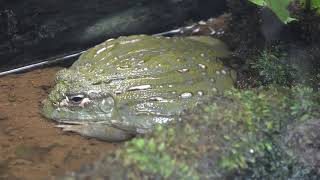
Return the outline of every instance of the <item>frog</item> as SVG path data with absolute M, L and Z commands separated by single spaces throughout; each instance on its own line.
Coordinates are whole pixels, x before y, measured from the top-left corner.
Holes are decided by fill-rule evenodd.
M 115 142 L 125 141 L 138 135 L 152 132 L 156 126 L 176 121 L 183 121 L 180 117 L 185 111 L 194 109 L 200 104 L 215 95 L 233 87 L 236 77 L 236 71 L 224 65 L 223 60 L 231 56 L 227 47 L 222 41 L 206 36 L 170 37 L 143 35 L 132 35 L 109 39 L 89 49 L 78 58 L 69 68 L 65 68 L 57 72 L 54 86 L 46 99 L 42 102 L 43 106 L 41 112 L 43 116 L 56 122 L 56 126 L 62 128 L 63 131 L 73 132 L 91 138 L 96 138 L 104 141 Z

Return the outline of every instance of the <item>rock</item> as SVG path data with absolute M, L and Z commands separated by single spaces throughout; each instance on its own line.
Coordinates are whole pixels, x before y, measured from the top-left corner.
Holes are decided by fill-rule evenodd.
M 320 119 L 315 119 L 311 120 L 308 120 L 302 123 L 295 124 L 289 127 L 285 137 L 285 140 L 286 144 L 295 155 L 296 156 L 300 159 L 300 161 L 309 166 L 316 168 L 319 173 L 320 171 L 320 151 L 319 153 L 320 147 Z

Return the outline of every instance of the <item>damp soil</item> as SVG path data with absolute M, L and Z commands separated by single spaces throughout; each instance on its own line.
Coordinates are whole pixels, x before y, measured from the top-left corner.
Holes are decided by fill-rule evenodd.
M 90 164 L 107 152 L 114 151 L 117 145 L 83 137 L 72 133 L 67 133 L 55 127 L 55 123 L 42 117 L 40 113 L 41 102 L 47 95 L 54 83 L 55 73 L 61 68 L 55 67 L 53 68 L 41 69 L 21 74 L 8 75 L 0 78 L 0 179 L 24 179 L 28 180 L 45 179 L 49 177 L 62 175 L 69 171 L 76 171 L 84 164 Z

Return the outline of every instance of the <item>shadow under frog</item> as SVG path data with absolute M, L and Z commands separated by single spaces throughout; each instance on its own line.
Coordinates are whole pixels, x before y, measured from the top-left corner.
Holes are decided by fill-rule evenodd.
M 108 141 L 121 141 L 126 140 L 138 134 L 150 132 L 156 124 L 161 124 L 180 119 L 179 115 L 185 110 L 194 108 L 200 103 L 217 93 L 233 87 L 235 76 L 235 72 L 224 66 L 220 59 L 228 57 L 229 53 L 225 45 L 219 40 L 203 36 L 179 37 L 168 37 L 140 35 L 121 37 L 117 39 L 110 39 L 88 50 L 68 69 L 64 69 L 57 73 L 56 85 L 43 104 L 42 114 L 47 118 L 55 120 L 64 131 L 76 132 L 82 135 Z

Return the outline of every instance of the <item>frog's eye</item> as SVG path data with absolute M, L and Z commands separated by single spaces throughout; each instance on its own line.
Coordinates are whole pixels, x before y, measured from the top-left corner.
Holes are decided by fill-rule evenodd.
M 73 103 L 74 104 L 80 104 L 84 98 L 84 95 L 82 94 L 77 94 L 79 95 L 74 95 L 68 96 L 69 101 Z

